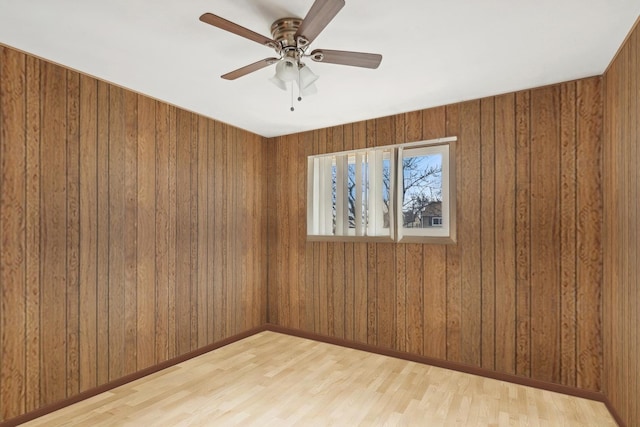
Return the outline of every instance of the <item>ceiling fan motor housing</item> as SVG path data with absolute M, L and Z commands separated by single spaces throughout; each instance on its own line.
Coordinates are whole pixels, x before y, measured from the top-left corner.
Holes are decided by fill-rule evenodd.
M 299 37 L 297 41 L 295 36 L 302 22 L 300 18 L 287 17 L 276 20 L 271 27 L 271 33 L 274 40 L 281 46 L 281 50 L 288 51 L 288 50 L 300 48 L 299 42 L 302 40 L 308 44 L 308 43 L 303 37 Z

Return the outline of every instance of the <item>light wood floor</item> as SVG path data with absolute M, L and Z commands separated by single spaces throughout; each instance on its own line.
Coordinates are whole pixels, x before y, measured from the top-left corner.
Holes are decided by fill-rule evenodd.
M 603 427 L 616 425 L 603 404 L 596 402 L 419 364 L 271 332 L 263 332 L 253 336 L 66 408 L 26 424 L 30 426 L 242 426 L 356 426 L 360 425 L 411 426 L 586 426 Z

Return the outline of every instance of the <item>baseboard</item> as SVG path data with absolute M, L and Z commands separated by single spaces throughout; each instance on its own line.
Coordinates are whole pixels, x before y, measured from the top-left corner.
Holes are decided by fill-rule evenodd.
M 396 358 L 470 374 L 550 391 L 587 399 L 604 403 L 614 419 L 620 427 L 627 427 L 611 403 L 603 393 L 558 384 L 510 374 L 502 373 L 483 368 L 410 353 L 404 352 L 339 338 L 322 335 L 272 324 L 266 324 L 265 329 L 274 332 L 295 336 L 312 340 Z
M 13 427 L 50 413 L 102 393 L 149 375 L 183 362 L 211 351 L 267 330 L 267 325 L 262 325 L 208 345 L 195 350 L 125 376 L 110 382 L 80 393 L 76 395 L 13 418 L 0 422 L 0 427 Z
M 607 408 L 614 419 L 620 427 L 627 427 L 626 423 L 624 421 L 608 398 L 604 395 L 603 394 L 604 400 L 603 398 L 603 402 Z

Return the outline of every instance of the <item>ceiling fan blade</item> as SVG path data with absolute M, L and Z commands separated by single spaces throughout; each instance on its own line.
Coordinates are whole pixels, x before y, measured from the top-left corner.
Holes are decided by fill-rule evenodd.
M 382 55 L 377 54 L 332 50 L 320 49 L 316 49 L 310 53 L 311 59 L 317 62 L 330 63 L 375 69 L 379 66 L 382 60 Z
M 246 38 L 266 46 L 275 46 L 276 42 L 272 39 L 262 35 L 225 19 L 210 13 L 205 13 L 199 17 L 200 21 L 204 22 L 224 30 Z
M 278 58 L 272 58 L 267 58 L 243 67 L 228 73 L 221 76 L 223 79 L 230 80 L 234 80 L 250 73 L 256 71 L 273 64 L 278 61 Z
M 311 43 L 337 14 L 345 4 L 345 0 L 316 0 L 299 27 L 296 34 L 296 40 L 298 36 L 302 36 L 308 41 L 307 45 Z

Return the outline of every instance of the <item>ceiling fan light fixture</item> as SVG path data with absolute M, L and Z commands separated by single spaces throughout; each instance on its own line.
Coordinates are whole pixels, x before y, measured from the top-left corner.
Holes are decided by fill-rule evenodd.
M 292 59 L 287 57 L 280 60 L 276 66 L 276 77 L 285 82 L 290 82 L 296 80 L 298 76 L 298 66 L 296 62 Z
M 287 90 L 286 83 L 282 80 L 276 75 L 275 75 L 268 80 L 274 84 L 274 85 L 282 90 Z
M 304 88 L 300 88 L 300 94 L 303 98 L 304 97 L 316 94 L 318 92 L 316 86 L 313 82 L 306 87 Z
M 299 86 L 302 91 L 314 83 L 319 77 L 312 72 L 308 66 L 303 64 L 299 70 Z

